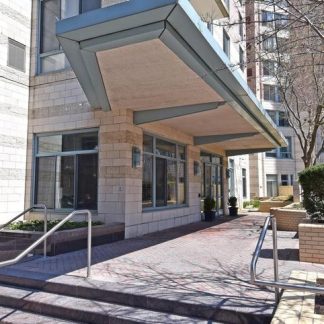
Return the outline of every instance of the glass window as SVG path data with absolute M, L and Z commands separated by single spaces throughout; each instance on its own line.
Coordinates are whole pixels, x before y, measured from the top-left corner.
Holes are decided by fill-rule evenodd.
M 56 22 L 59 20 L 68 18 L 90 10 L 96 9 L 101 7 L 101 0 L 44 0 L 41 3 L 41 15 L 40 19 L 41 23 L 40 38 L 40 63 L 39 70 L 43 73 L 65 69 L 70 66 L 70 65 L 56 37 Z
M 81 0 L 81 8 L 80 12 L 83 13 L 100 8 L 101 6 L 101 0 Z
M 266 176 L 267 188 L 267 196 L 272 197 L 278 196 L 278 176 L 276 175 L 267 174 Z
M 240 46 L 239 48 L 239 54 L 240 68 L 243 72 L 244 70 L 244 52 L 242 48 Z
M 281 102 L 280 90 L 278 86 L 264 84 L 263 87 L 263 99 L 269 101 L 277 102 Z
M 40 46 L 40 53 L 50 52 L 55 50 L 59 50 L 60 46 L 58 41 L 56 37 L 56 28 L 55 30 L 56 21 L 61 18 L 60 9 L 60 2 L 57 0 L 45 0 L 41 2 L 41 23 Z
M 244 35 L 244 25 L 242 16 L 239 12 L 239 33 L 241 40 L 243 39 Z
M 281 186 L 288 186 L 289 184 L 289 178 L 287 174 L 282 174 L 281 177 Z
M 54 208 L 55 206 L 54 200 L 55 190 L 55 183 L 56 179 L 55 177 L 56 171 L 55 173 L 56 163 L 56 157 L 41 157 L 36 159 L 36 171 L 37 173 L 36 180 L 35 197 L 36 203 L 41 203 L 45 204 L 49 208 Z
M 59 54 L 55 54 L 46 56 L 40 58 L 40 66 L 42 73 L 48 73 L 46 72 L 57 71 L 62 70 L 70 66 L 70 64 L 64 53 L 57 53 Z
M 148 208 L 172 206 L 185 204 L 186 200 L 186 159 L 185 146 L 172 143 L 165 140 L 147 135 L 143 135 L 143 173 L 142 194 L 143 208 Z
M 263 61 L 263 76 L 275 76 L 277 68 L 277 63 L 273 61 L 267 60 L 268 61 Z
M 292 138 L 287 136 L 286 138 L 288 143 L 288 146 L 286 147 L 280 148 L 280 158 L 285 159 L 291 159 L 292 157 Z
M 16 69 L 20 71 L 25 72 L 25 45 L 22 44 L 14 40 L 9 38 L 8 41 L 8 66 Z
M 279 113 L 279 121 L 278 125 L 282 127 L 288 127 L 290 126 L 288 118 L 286 113 L 281 111 Z
M 161 139 L 156 139 L 156 154 L 161 155 L 168 157 L 175 158 L 176 156 L 176 145 L 174 144 Z
M 142 197 L 143 207 L 145 208 L 149 207 L 153 207 L 153 156 L 143 154 L 143 176 L 142 193 Z
M 145 134 L 143 136 L 143 150 L 144 152 L 148 152 L 153 153 L 153 137 Z
M 264 35 L 262 35 L 262 48 L 267 51 L 272 51 L 276 49 L 276 38 L 272 36 Z
M 275 110 L 267 110 L 267 112 L 275 124 L 277 125 L 277 114 Z
M 262 10 L 261 15 L 262 25 L 265 26 L 272 26 L 273 24 L 274 15 L 273 12 Z
M 182 162 L 181 161 L 178 165 L 178 178 L 179 176 L 178 184 L 178 188 L 179 204 L 185 204 L 186 200 L 186 163 Z
M 225 30 L 224 28 L 223 31 L 223 50 L 225 54 L 229 57 L 230 57 L 230 38 L 229 36 Z
M 93 209 L 97 209 L 97 190 L 98 168 L 98 156 L 97 152 L 98 146 L 98 132 L 84 132 L 86 133 L 66 134 L 60 134 L 48 136 L 41 136 L 37 137 L 36 167 L 35 186 L 34 195 L 35 199 L 35 203 L 44 203 L 48 208 L 57 209 L 78 209 L 82 208 Z
M 46 154 L 56 152 L 82 151 L 87 150 L 96 150 L 98 147 L 98 132 L 88 132 L 84 133 L 68 134 L 64 134 L 45 136 L 38 136 L 38 153 L 42 154 Z
M 282 28 L 286 26 L 288 22 L 288 16 L 283 14 L 276 13 L 274 14 L 275 26 L 277 28 Z
M 276 148 L 270 151 L 266 152 L 266 157 L 271 157 L 276 158 L 277 156 L 277 149 Z
M 242 186 L 243 198 L 246 198 L 247 196 L 247 180 L 246 169 L 242 168 Z

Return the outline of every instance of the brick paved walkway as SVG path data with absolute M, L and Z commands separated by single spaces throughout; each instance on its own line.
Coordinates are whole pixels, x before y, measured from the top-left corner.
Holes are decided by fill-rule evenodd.
M 221 301 L 224 305 L 239 306 L 247 305 L 251 310 L 259 311 L 273 307 L 273 292 L 268 290 L 262 290 L 249 284 L 249 264 L 266 214 L 251 213 L 239 218 L 222 218 L 214 223 L 197 223 L 157 233 L 147 235 L 143 237 L 121 241 L 93 248 L 93 255 L 92 278 L 110 282 L 133 285 L 149 291 L 157 291 L 158 289 L 169 290 L 171 294 L 186 293 L 201 297 L 206 296 L 216 298 Z M 50 273 L 54 276 L 65 274 L 76 276 L 85 276 L 86 251 L 83 250 L 49 258 L 45 260 L 41 258 L 10 267 L 19 270 Z M 298 240 L 293 232 L 278 232 L 279 264 L 280 275 L 281 279 L 287 279 L 292 270 L 307 270 L 324 272 L 324 266 L 298 262 Z M 273 278 L 272 257 L 272 240 L 270 231 L 266 239 L 258 266 L 258 274 L 263 278 Z

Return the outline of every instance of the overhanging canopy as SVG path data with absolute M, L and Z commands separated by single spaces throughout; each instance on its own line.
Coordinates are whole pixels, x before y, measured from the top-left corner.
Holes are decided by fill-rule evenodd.
M 138 124 L 158 122 L 183 131 L 193 136 L 197 145 L 203 144 L 202 137 L 210 144 L 213 137 L 217 146 L 229 152 L 263 150 L 286 145 L 285 140 L 238 72 L 231 70 L 229 61 L 188 0 L 131 0 L 57 22 L 57 36 L 92 107 L 99 107 L 105 110 L 130 109 L 134 111 L 134 123 Z

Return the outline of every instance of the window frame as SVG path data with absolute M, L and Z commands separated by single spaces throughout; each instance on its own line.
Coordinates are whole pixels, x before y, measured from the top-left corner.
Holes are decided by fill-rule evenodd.
M 143 207 L 143 196 L 142 199 L 142 212 L 148 212 L 153 211 L 188 207 L 188 160 L 187 145 L 170 139 L 145 132 L 143 135 L 150 136 L 152 139 L 152 152 L 145 152 L 143 148 L 143 159 L 144 155 L 152 157 L 153 168 L 152 173 L 152 206 L 148 207 Z M 156 199 L 157 201 L 156 192 L 156 158 L 161 158 L 168 161 L 172 161 L 176 162 L 176 197 L 177 203 L 172 205 L 156 206 Z M 156 139 L 165 141 L 175 145 L 176 149 L 176 156 L 175 158 L 163 155 L 156 153 Z M 185 163 L 185 168 L 184 172 L 185 178 L 185 185 L 184 183 L 185 193 L 184 197 L 185 199 L 185 203 L 179 203 L 179 171 L 179 167 L 181 163 Z M 185 153 L 185 159 L 180 158 L 179 150 L 179 146 L 184 147 Z M 142 181 L 143 179 L 144 169 L 143 167 L 142 174 Z
M 98 158 L 97 185 L 97 194 L 98 196 L 99 182 L 99 147 L 100 143 L 99 134 L 99 128 L 91 128 L 89 129 L 81 129 L 59 132 L 52 132 L 40 133 L 34 134 L 33 141 L 33 159 L 32 170 L 31 193 L 31 197 L 30 202 L 32 206 L 36 203 L 37 183 L 37 159 L 44 157 L 44 158 L 49 157 L 66 157 L 70 156 L 74 157 L 74 164 L 77 164 L 77 156 L 82 155 L 86 155 L 97 154 Z M 81 150 L 62 152 L 38 153 L 38 138 L 58 135 L 81 134 L 90 133 L 93 132 L 97 132 L 98 136 L 98 144 L 96 149 L 90 150 Z M 55 208 L 55 204 L 53 208 L 47 208 L 56 212 L 65 212 L 75 210 L 74 208 Z M 74 193 L 76 193 L 77 180 L 74 178 Z M 56 158 L 55 165 L 55 174 L 56 172 L 56 168 L 57 160 Z M 77 197 L 75 194 L 75 202 L 77 201 Z M 77 172 L 78 168 L 75 168 L 75 172 Z M 55 194 L 54 197 L 55 200 Z

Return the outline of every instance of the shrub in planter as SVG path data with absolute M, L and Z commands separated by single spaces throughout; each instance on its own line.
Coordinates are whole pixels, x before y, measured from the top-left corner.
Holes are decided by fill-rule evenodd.
M 303 197 L 304 199 L 303 204 L 307 212 L 310 216 L 313 221 L 324 221 L 324 164 L 321 164 L 308 168 L 303 171 L 299 173 L 299 181 L 302 187 L 303 191 Z
M 205 221 L 211 221 L 215 219 L 216 212 L 215 211 L 216 203 L 215 199 L 214 199 L 210 197 L 206 197 L 204 200 L 204 211 Z
M 229 215 L 232 216 L 236 216 L 238 215 L 237 198 L 233 196 L 229 197 L 228 201 L 229 207 L 230 205 L 229 210 Z

